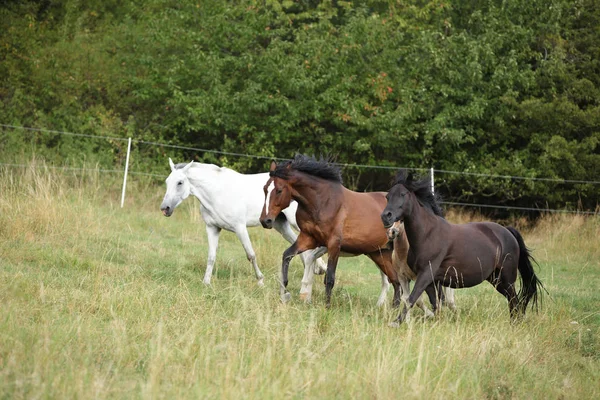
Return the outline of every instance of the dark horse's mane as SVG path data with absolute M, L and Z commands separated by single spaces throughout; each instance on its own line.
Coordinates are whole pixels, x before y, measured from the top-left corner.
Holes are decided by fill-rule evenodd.
M 270 172 L 270 176 L 285 179 L 289 179 L 289 169 L 293 169 L 314 176 L 342 184 L 343 182 L 340 167 L 332 163 L 329 159 L 321 158 L 318 160 L 314 157 L 298 154 L 297 154 L 292 161 L 287 161 L 279 163 L 274 170 Z
M 403 184 L 409 191 L 414 193 L 421 204 L 431 210 L 436 216 L 444 217 L 444 212 L 441 206 L 441 197 L 437 194 L 432 193 L 430 186 L 430 178 L 423 178 L 416 180 L 413 179 L 413 174 L 405 169 L 398 170 L 395 180 L 395 184 Z

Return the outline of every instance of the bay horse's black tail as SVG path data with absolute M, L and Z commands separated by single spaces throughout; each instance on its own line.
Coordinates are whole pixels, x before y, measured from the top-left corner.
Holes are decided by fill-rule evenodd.
M 518 263 L 518 269 L 520 273 L 522 282 L 521 289 L 518 294 L 518 309 L 523 316 L 530 301 L 535 309 L 537 310 L 538 288 L 543 289 L 543 285 L 539 279 L 535 274 L 532 263 L 535 261 L 525 244 L 522 236 L 515 228 L 511 227 L 506 227 L 516 239 L 518 243 L 520 252 Z M 541 290 L 539 294 L 541 298 Z

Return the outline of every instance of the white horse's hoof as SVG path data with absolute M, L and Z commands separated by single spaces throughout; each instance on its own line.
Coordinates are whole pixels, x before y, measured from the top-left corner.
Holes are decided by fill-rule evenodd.
M 281 295 L 281 301 L 284 303 L 288 303 L 291 299 L 291 293 L 287 292 Z
M 311 295 L 308 293 L 300 293 L 299 296 L 300 300 L 304 302 L 305 303 L 310 303 L 311 301 Z
M 257 285 L 260 287 L 264 287 L 264 278 L 260 278 L 257 282 Z
M 205 285 L 210 286 L 211 282 L 211 280 L 209 279 L 204 279 L 203 282 Z
M 396 321 L 390 323 L 387 325 L 391 328 L 399 328 L 400 326 L 400 322 Z

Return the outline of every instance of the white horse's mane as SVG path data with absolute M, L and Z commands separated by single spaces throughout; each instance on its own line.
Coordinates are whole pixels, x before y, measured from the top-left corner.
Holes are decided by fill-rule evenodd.
M 224 167 L 220 167 L 214 164 L 202 163 L 197 162 L 193 162 L 190 168 L 209 167 L 218 171 L 225 170 L 229 168 Z M 179 164 L 175 164 L 175 169 L 183 169 L 189 163 L 177 163 Z

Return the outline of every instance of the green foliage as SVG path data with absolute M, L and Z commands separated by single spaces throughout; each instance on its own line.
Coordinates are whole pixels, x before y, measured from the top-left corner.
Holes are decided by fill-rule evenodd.
M 124 136 L 229 152 L 258 154 L 269 157 L 290 157 L 296 152 L 334 154 L 341 163 L 420 167 L 496 174 L 596 181 L 595 171 L 600 170 L 600 68 L 599 8 L 593 0 L 517 0 L 478 2 L 438 1 L 237 1 L 73 1 L 10 2 L 0 8 L 0 122 L 107 136 Z M 444 174 L 436 178 L 450 200 L 595 208 L 600 185 L 571 185 L 540 181 L 511 181 Z M 6 130 L 0 140 L 2 157 L 34 149 L 54 160 L 76 163 L 83 157 L 110 167 L 123 161 L 123 141 L 84 140 L 45 134 L 24 135 Z M 267 161 L 208 153 L 178 152 L 141 144 L 134 147 L 133 169 L 165 173 L 165 155 L 225 164 L 244 171 L 264 170 Z M 390 171 L 347 169 L 347 181 L 359 189 L 386 189 Z

